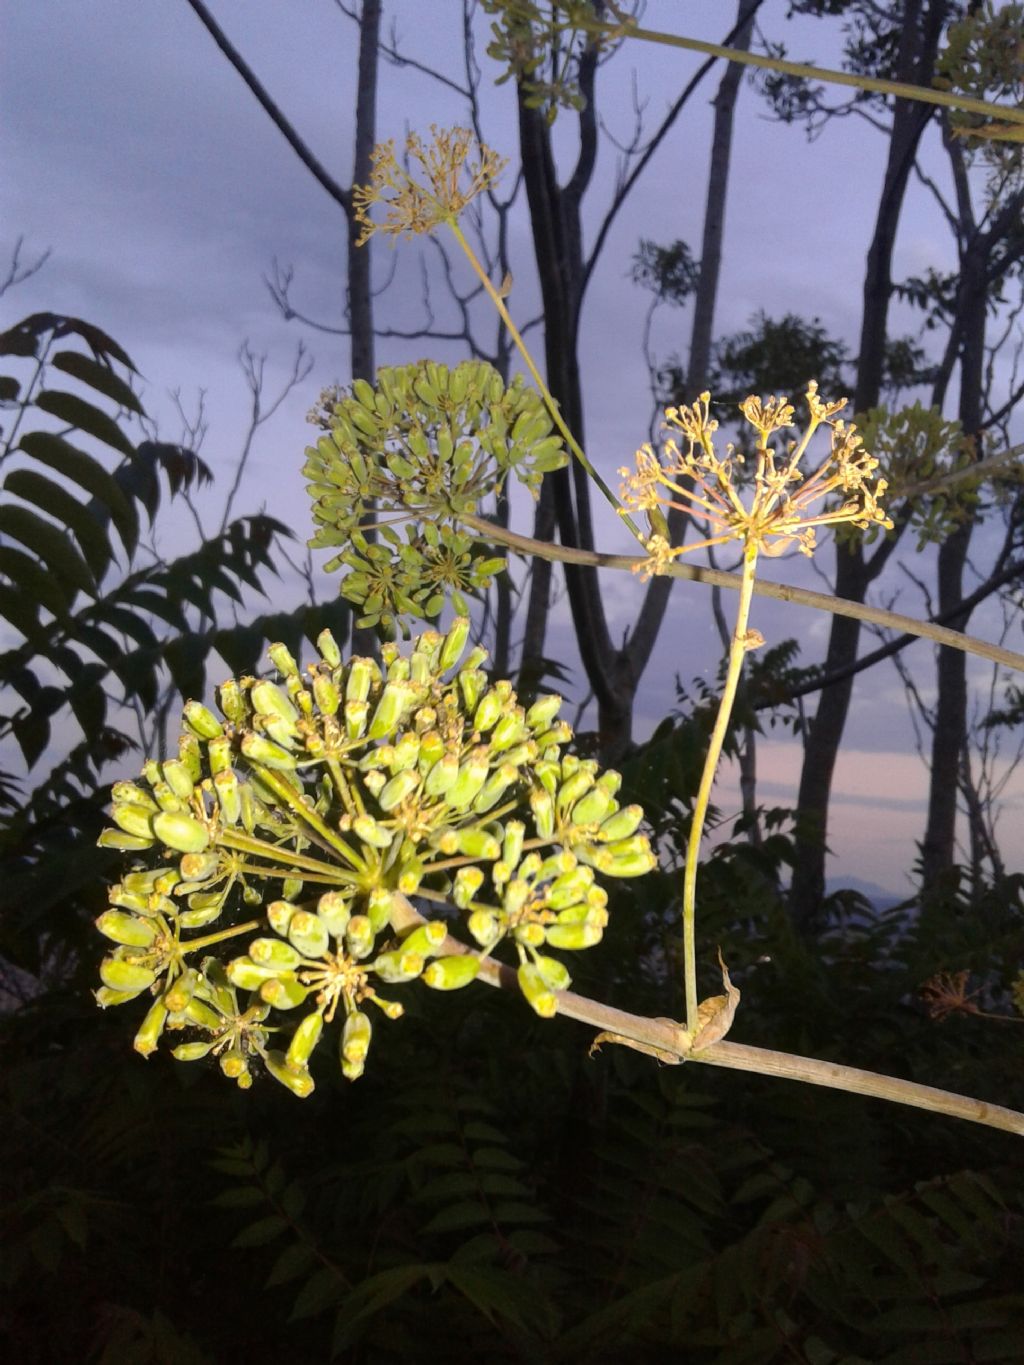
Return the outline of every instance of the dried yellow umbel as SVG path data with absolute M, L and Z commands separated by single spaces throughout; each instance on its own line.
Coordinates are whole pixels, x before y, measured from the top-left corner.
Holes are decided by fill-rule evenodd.
M 805 391 L 809 417 L 802 438 L 786 442 L 781 452 L 768 444 L 775 434 L 794 426 L 794 409 L 787 398 L 750 396 L 739 406 L 744 418 L 757 434 L 756 462 L 749 488 L 743 488 L 744 456 L 731 443 L 720 458 L 713 441 L 719 423 L 710 416 L 710 393 L 704 392 L 694 404 L 666 409 L 667 434 L 660 457 L 648 443 L 637 452 L 635 470 L 623 469 L 621 495 L 626 507 L 648 512 L 653 533 L 647 541 L 648 558 L 636 567 L 647 579 L 681 554 L 733 541 L 772 557 L 794 548 L 809 556 L 815 551 L 817 527 L 847 524 L 866 530 L 873 526 L 892 529 L 892 522 L 879 505 L 887 480 L 875 477 L 879 461 L 865 449 L 855 427 L 837 418 L 848 400 L 823 401 L 813 380 Z M 661 509 L 685 510 L 707 527 L 707 536 L 680 546 L 670 546 Z M 806 475 L 800 465 L 818 429 L 827 428 L 831 436 L 829 453 L 814 471 Z
M 353 188 L 354 213 L 362 228 L 359 245 L 378 232 L 393 236 L 428 234 L 441 224 L 454 224 L 464 208 L 498 177 L 506 160 L 485 145 L 477 143 L 471 131 L 460 127 L 445 129 L 431 125 L 432 140 L 426 144 L 416 132 L 410 132 L 405 141 L 406 165 L 399 161 L 393 139 L 376 146 L 371 155 L 371 183 Z M 375 205 L 384 209 L 383 221 L 377 222 L 369 214 Z

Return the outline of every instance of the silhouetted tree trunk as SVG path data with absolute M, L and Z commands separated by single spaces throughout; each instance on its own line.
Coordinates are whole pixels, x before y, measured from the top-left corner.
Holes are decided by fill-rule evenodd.
M 884 177 L 872 239 L 867 256 L 854 409 L 861 413 L 877 405 L 880 399 L 892 287 L 892 258 L 906 190 L 921 136 L 934 110 L 920 104 L 896 100 Z M 796 814 L 796 855 L 791 892 L 791 908 L 797 925 L 809 927 L 824 897 L 828 809 L 834 772 L 851 699 L 853 675 L 824 690 L 806 735 Z M 907 0 L 904 11 L 897 79 L 927 86 L 931 84 L 940 35 L 950 7 L 947 0 Z M 835 593 L 860 603 L 896 547 L 896 534 L 891 532 L 868 559 L 859 541 L 836 545 Z M 856 661 L 861 624 L 849 617 L 833 616 L 824 666 L 826 674 L 841 670 Z

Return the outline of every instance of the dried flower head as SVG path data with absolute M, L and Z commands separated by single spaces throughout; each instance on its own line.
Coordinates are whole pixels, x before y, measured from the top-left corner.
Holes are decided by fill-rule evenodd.
M 365 243 L 376 231 L 395 236 L 427 234 L 440 224 L 454 222 L 469 203 L 499 176 L 506 160 L 476 139 L 470 130 L 464 128 L 444 129 L 431 125 L 432 141 L 426 145 L 417 133 L 409 132 L 405 146 L 407 165 L 400 165 L 393 140 L 377 145 L 371 155 L 372 169 L 370 185 L 353 187 L 353 201 L 356 218 L 363 228 L 358 243 Z M 380 205 L 386 210 L 383 222 L 374 222 L 369 213 L 374 205 Z
M 695 404 L 666 410 L 667 437 L 660 458 L 648 444 L 637 453 L 635 470 L 622 469 L 622 499 L 627 509 L 647 511 L 652 527 L 648 559 L 637 566 L 645 578 L 657 573 L 680 554 L 734 540 L 771 557 L 795 547 L 809 556 L 815 551 L 817 527 L 847 523 L 864 530 L 873 525 L 893 527 L 879 504 L 887 482 L 873 475 L 879 462 L 864 449 L 855 427 L 836 418 L 847 400 L 822 401 L 812 380 L 807 389 L 808 424 L 800 441 L 789 441 L 781 453 L 769 443 L 775 434 L 793 425 L 794 410 L 788 399 L 748 397 L 740 406 L 745 419 L 758 435 L 752 495 L 741 496 L 739 473 L 745 458 L 730 444 L 723 459 L 716 454 L 713 439 L 719 423 L 710 417 L 710 393 L 702 393 Z M 668 544 L 663 508 L 683 510 L 706 523 L 709 533 L 705 538 L 676 548 Z M 816 431 L 824 425 L 830 429 L 831 447 L 822 464 L 807 477 L 798 467 Z M 816 511 L 811 505 L 825 501 Z

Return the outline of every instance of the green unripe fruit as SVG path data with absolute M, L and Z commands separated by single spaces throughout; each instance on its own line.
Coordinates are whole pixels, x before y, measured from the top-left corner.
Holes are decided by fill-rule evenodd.
M 415 953 L 425 957 L 434 955 L 443 945 L 447 936 L 447 925 L 442 921 L 430 921 L 417 927 L 402 940 L 401 948 L 403 952 Z
M 552 1018 L 557 1011 L 557 998 L 534 963 L 524 963 L 518 968 L 517 975 L 520 988 L 527 1001 L 536 1013 L 543 1018 Z
M 146 947 L 152 944 L 157 935 L 156 928 L 150 923 L 135 916 L 120 910 L 112 909 L 100 915 L 95 922 L 99 932 L 112 941 L 125 946 Z
M 575 951 L 587 948 L 599 942 L 603 936 L 603 930 L 595 924 L 583 923 L 560 923 L 546 927 L 546 941 L 552 948 Z
M 167 1018 L 168 1009 L 158 1000 L 150 1008 L 134 1037 L 133 1044 L 134 1049 L 144 1057 L 148 1057 L 156 1049 Z
M 494 913 L 483 909 L 477 909 L 469 917 L 467 923 L 468 931 L 474 939 L 482 948 L 489 949 L 498 941 L 502 934 L 502 926 Z
M 257 682 L 251 687 L 250 700 L 255 710 L 262 717 L 275 717 L 286 722 L 290 726 L 294 728 L 298 718 L 298 712 L 285 692 L 273 682 L 264 679 Z
M 462 616 L 456 618 L 443 641 L 437 661 L 437 668 L 439 673 L 444 673 L 454 665 L 460 658 L 467 642 L 470 628 L 470 622 L 468 617 Z
M 408 951 L 403 947 L 397 950 L 378 955 L 372 964 L 372 969 L 381 980 L 389 984 L 405 982 L 418 977 L 423 970 L 425 964 L 424 957 L 418 953 Z
M 248 710 L 245 698 L 237 680 L 232 678 L 221 684 L 217 690 L 218 705 L 225 716 L 233 725 L 240 726 L 244 724 L 247 718 Z
M 398 806 L 420 786 L 420 775 L 415 771 L 407 769 L 398 773 L 388 781 L 377 798 L 383 811 L 389 812 Z
M 194 791 L 194 783 L 185 764 L 178 759 L 168 759 L 162 765 L 162 773 L 164 779 L 178 798 L 185 801 L 190 799 Z
M 186 1011 L 192 999 L 199 984 L 199 977 L 197 971 L 189 970 L 180 975 L 166 990 L 163 997 L 163 1001 L 168 1011 L 176 1015 Z
M 323 716 L 332 716 L 336 714 L 341 703 L 341 696 L 339 688 L 332 678 L 322 673 L 318 673 L 313 676 L 312 687 L 316 704 Z
M 101 961 L 100 970 L 101 981 L 112 991 L 137 994 L 153 985 L 156 979 L 156 972 L 150 968 L 132 960 L 115 956 L 108 956 Z
M 298 664 L 285 644 L 276 641 L 268 647 L 268 655 L 274 665 L 282 675 L 289 678 L 299 676 Z
M 340 650 L 332 634 L 329 629 L 324 629 L 317 637 L 317 647 L 324 662 L 333 668 L 339 667 L 341 662 Z
M 421 978 L 430 988 L 443 991 L 457 990 L 471 983 L 479 973 L 479 963 L 476 957 L 468 954 L 436 959 L 427 966 Z
M 295 756 L 274 740 L 250 732 L 243 736 L 241 743 L 242 752 L 252 761 L 274 770 L 294 770 L 297 762 Z
M 302 960 L 302 953 L 290 943 L 278 938 L 256 938 L 249 946 L 249 955 L 252 961 L 260 965 L 270 966 L 287 971 L 293 970 L 299 966 Z
M 285 1055 L 277 1050 L 269 1050 L 264 1057 L 268 1072 L 279 1082 L 299 1098 L 307 1098 L 315 1088 L 314 1082 L 308 1071 L 289 1067 Z
M 112 817 L 120 829 L 126 833 L 139 837 L 152 839 L 152 820 L 154 816 L 154 811 L 142 805 L 128 804 L 115 804 L 112 809 Z
M 224 735 L 210 741 L 207 746 L 207 756 L 210 772 L 214 778 L 221 773 L 231 769 L 233 754 L 233 742 L 229 736 Z
M 453 753 L 446 753 L 431 769 L 424 782 L 424 793 L 431 798 L 445 796 L 455 783 L 459 776 L 460 771 L 458 757 Z
M 345 932 L 345 944 L 348 952 L 355 960 L 362 960 L 372 952 L 374 945 L 375 933 L 370 919 L 364 915 L 354 915 L 350 919 Z
M 191 700 L 185 703 L 183 710 L 183 718 L 185 722 L 199 740 L 209 740 L 223 734 L 223 728 L 221 724 L 209 709 L 197 701 Z
M 556 959 L 545 956 L 538 956 L 535 960 L 535 965 L 541 976 L 551 990 L 556 991 L 566 990 L 571 984 L 571 978 L 569 972 L 561 962 Z
M 540 697 L 529 709 L 526 714 L 526 724 L 533 731 L 539 734 L 549 730 L 554 719 L 561 707 L 563 700 L 560 696 L 551 694 Z
M 554 803 L 550 793 L 545 790 L 534 790 L 530 795 L 529 800 L 539 838 L 546 839 L 554 836 Z
M 616 811 L 607 817 L 601 825 L 597 836 L 601 841 L 610 843 L 631 837 L 638 828 L 643 818 L 643 808 L 638 805 L 630 805 Z
M 172 1049 L 171 1054 L 175 1059 L 183 1062 L 199 1060 L 207 1056 L 214 1045 L 214 1040 L 207 1042 L 198 1041 L 179 1045 Z
M 155 837 L 166 846 L 180 853 L 202 853 L 210 846 L 210 835 L 205 825 L 193 817 L 183 812 L 173 812 L 163 811 L 152 817 L 152 830 Z
M 372 1037 L 372 1024 L 370 1019 L 363 1011 L 353 1011 L 345 1020 L 341 1041 L 341 1056 L 343 1061 L 353 1064 L 361 1064 L 367 1055 Z
M 278 968 L 258 965 L 247 956 L 242 956 L 227 963 L 226 974 L 231 984 L 242 990 L 258 991 L 264 982 L 269 980 L 277 974 Z
M 267 1004 L 275 1008 L 285 1010 L 295 1008 L 304 1003 L 312 989 L 302 985 L 293 974 L 284 974 L 262 982 L 259 990 L 260 998 Z
M 285 1065 L 294 1070 L 304 1070 L 322 1034 L 324 1021 L 321 1012 L 313 1012 L 301 1020 L 291 1040 L 285 1058 Z
M 332 937 L 341 939 L 347 926 L 351 912 L 348 900 L 340 892 L 327 892 L 318 899 L 317 915 Z
M 315 913 L 299 910 L 292 916 L 288 928 L 288 940 L 303 957 L 316 959 L 326 955 L 330 945 L 330 936 L 326 925 Z
M 125 781 L 120 781 L 113 784 L 111 791 L 112 799 L 115 805 L 133 805 L 140 806 L 154 813 L 159 809 L 151 794 L 136 783 Z
M 456 874 L 453 885 L 452 899 L 457 907 L 466 910 L 484 882 L 484 872 L 477 867 L 461 867 Z

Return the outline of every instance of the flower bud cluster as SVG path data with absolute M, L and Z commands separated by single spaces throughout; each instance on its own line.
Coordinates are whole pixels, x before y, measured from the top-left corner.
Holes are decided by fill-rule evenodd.
M 469 623 L 463 616 L 444 634 L 427 630 L 406 655 L 393 643 L 383 646 L 381 662 L 359 657 L 344 663 L 328 631 L 319 637 L 319 658 L 303 672 L 284 644 L 269 650 L 280 678 L 231 678 L 219 688 L 219 716 L 197 701 L 186 703 L 177 755 L 145 764 L 139 781 L 114 784 L 112 822 L 99 841 L 134 857 L 96 925 L 113 946 L 101 963 L 98 1002 L 107 1007 L 145 996 L 151 1003 L 134 1045 L 147 1056 L 165 1032 L 186 1032 L 173 1054 L 184 1061 L 214 1055 L 225 1073 L 246 1087 L 256 1061 L 298 1096 L 312 1092 L 309 1058 L 337 1017 L 341 1070 L 352 1080 L 361 1074 L 372 1036 L 371 1004 L 393 1020 L 404 1008 L 389 992 L 417 979 L 436 990 L 460 989 L 477 975 L 480 957 L 507 941 L 516 955 L 523 994 L 539 1014 L 551 1015 L 570 975 L 549 951 L 584 949 L 600 940 L 607 921 L 607 895 L 596 876 L 638 876 L 655 865 L 638 806 L 619 806 L 619 775 L 564 751 L 572 730 L 557 718 L 562 699 L 545 695 L 527 709 L 519 705 L 510 683 L 488 681 L 483 648 L 467 650 Z M 450 919 L 436 917 L 410 926 L 407 897 L 418 896 L 462 914 L 474 951 L 449 938 Z M 293 1019 L 281 1050 L 268 1044 Z
M 343 549 L 325 567 L 349 569 L 340 591 L 363 611 L 360 625 L 391 624 L 399 617 L 436 618 L 449 598 L 459 613 L 467 611 L 464 594 L 486 588 L 505 561 L 481 549 L 458 525 L 460 515 L 477 512 L 484 497 L 500 491 L 511 472 L 536 496 L 544 473 L 563 466 L 568 458 L 540 396 L 518 377 L 506 388 L 496 370 L 484 362 L 465 362 L 453 368 L 427 361 L 378 371 L 376 387 L 358 379 L 349 391 L 327 391 L 310 419 L 327 430 L 315 446 L 307 447 L 305 469 L 317 529 L 312 546 Z M 391 526 L 400 519 L 409 522 L 404 540 Z M 366 538 L 371 526 L 378 532 L 375 543 Z

